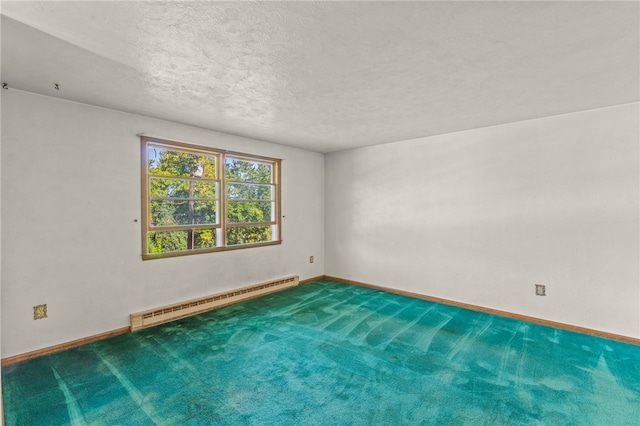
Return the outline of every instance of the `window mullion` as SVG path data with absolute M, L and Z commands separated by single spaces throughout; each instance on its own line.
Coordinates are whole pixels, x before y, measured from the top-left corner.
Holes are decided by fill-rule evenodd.
M 227 224 L 228 228 L 252 227 L 265 226 L 273 225 L 277 225 L 277 223 L 274 219 L 274 221 L 252 222 L 237 222 L 229 223 Z
M 217 168 L 220 174 L 219 178 L 220 184 L 220 193 L 219 197 L 220 203 L 220 234 L 219 238 L 220 244 L 219 246 L 226 247 L 227 221 L 227 193 L 226 170 L 226 156 L 223 152 L 220 157 L 220 166 Z
M 208 225 L 190 224 L 185 225 L 171 225 L 155 226 L 151 226 L 147 229 L 151 232 L 160 232 L 181 231 L 207 229 L 215 229 L 220 228 L 220 225 Z
M 185 197 L 169 197 L 153 196 L 149 198 L 152 201 L 217 201 L 217 198 L 205 197 L 199 198 L 195 197 L 191 198 Z M 267 201 L 271 201 L 269 200 L 264 200 Z

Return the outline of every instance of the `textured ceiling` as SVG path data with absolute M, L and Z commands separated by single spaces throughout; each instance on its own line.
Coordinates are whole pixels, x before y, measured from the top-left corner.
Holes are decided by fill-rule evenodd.
M 15 88 L 322 152 L 396 141 L 636 101 L 640 99 L 639 33 L 640 3 L 634 2 L 111 2 L 2 2 L 2 81 Z

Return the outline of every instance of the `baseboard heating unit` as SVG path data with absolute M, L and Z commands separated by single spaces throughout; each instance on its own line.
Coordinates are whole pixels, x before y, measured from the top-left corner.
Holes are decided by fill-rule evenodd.
M 227 305 L 247 299 L 299 285 L 299 275 L 292 276 L 269 281 L 212 295 L 202 297 L 160 307 L 139 312 L 130 315 L 131 327 L 131 331 L 158 324 L 170 321 L 183 317 L 203 312 L 221 306 Z

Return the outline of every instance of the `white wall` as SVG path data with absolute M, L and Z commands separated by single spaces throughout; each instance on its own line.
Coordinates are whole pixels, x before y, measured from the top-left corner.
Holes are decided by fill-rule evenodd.
M 0 352 L 1 354 L 2 342 L 2 317 L 1 313 L 2 299 L 2 260 L 1 249 L 2 245 L 0 243 Z M 2 204 L 1 187 L 2 189 L 1 170 L 2 159 L 1 152 L 2 140 L 2 136 L 0 133 L 0 240 L 2 234 L 1 227 L 2 219 L 1 221 Z M 3 399 L 2 396 L 2 384 L 0 379 L 0 425 L 4 425 Z M 2 102 L 2 93 L 0 93 L 0 125 L 0 129 L 2 129 L 2 110 L 1 106 Z M 1 366 L 0 368 L 0 378 L 1 376 Z M 0 89 L 0 92 L 4 91 Z
M 324 273 L 324 155 L 177 124 L 22 92 L 10 90 L 2 94 L 2 358 L 127 326 L 129 314 L 140 310 L 288 275 L 299 274 L 302 280 Z M 136 133 L 142 133 L 204 145 L 284 159 L 282 169 L 283 245 L 147 261 L 141 261 L 140 200 L 140 145 Z M 48 305 L 48 319 L 34 321 L 32 306 L 44 303 Z M 308 264 L 309 255 L 315 255 L 315 264 Z
M 329 154 L 326 158 L 320 154 L 104 109 L 11 90 L 2 92 L 1 220 L 2 358 L 126 326 L 131 312 L 290 274 L 299 274 L 302 279 L 327 274 L 640 338 L 639 207 L 639 103 Z M 204 145 L 283 158 L 283 245 L 142 262 L 140 255 L 140 158 L 138 132 Z M 34 321 L 32 306 L 47 302 L 50 318 Z M 533 283 L 546 283 L 548 297 L 535 297 Z M 308 255 L 315 255 L 316 263 L 308 264 Z
M 640 338 L 639 209 L 639 107 L 637 103 L 329 154 L 325 161 L 325 224 L 326 274 Z M 546 284 L 547 297 L 535 297 L 534 283 Z

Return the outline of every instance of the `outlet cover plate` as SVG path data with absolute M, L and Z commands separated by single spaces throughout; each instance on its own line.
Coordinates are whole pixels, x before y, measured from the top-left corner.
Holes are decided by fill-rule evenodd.
M 34 320 L 40 319 L 47 318 L 47 307 L 46 303 L 41 305 L 37 305 L 33 307 L 34 311 Z

